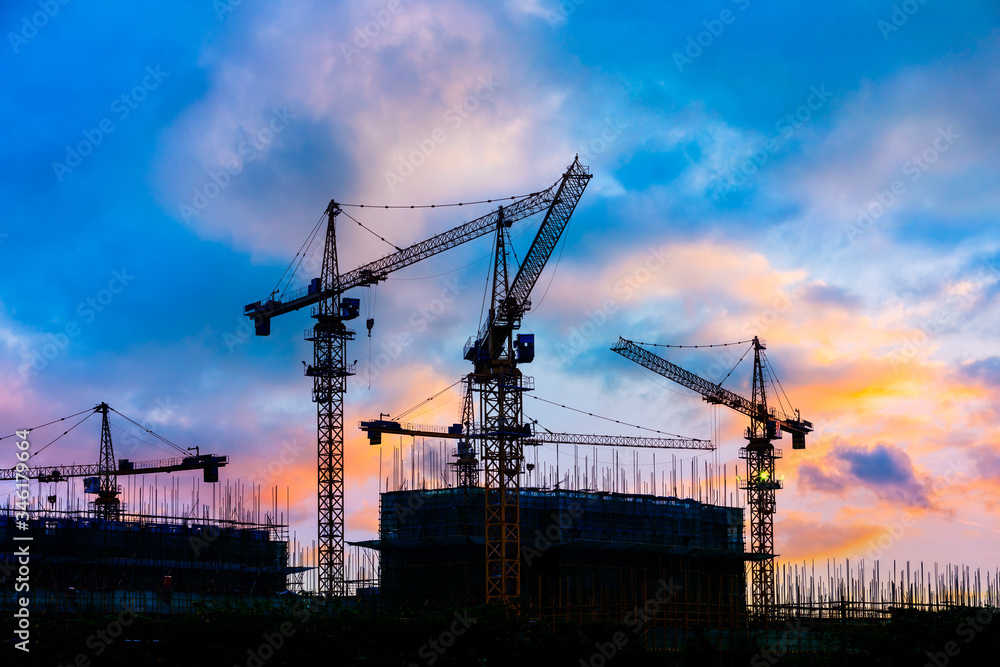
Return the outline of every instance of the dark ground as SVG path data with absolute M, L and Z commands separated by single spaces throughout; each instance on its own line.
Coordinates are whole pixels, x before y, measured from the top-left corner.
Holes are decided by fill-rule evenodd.
M 239 607 L 206 609 L 190 615 L 162 620 L 148 617 L 88 616 L 32 619 L 29 656 L 13 648 L 14 619 L 4 619 L 4 647 L 0 664 L 75 665 L 82 667 L 113 665 L 216 665 L 250 667 L 333 665 L 411 666 L 500 665 L 519 667 L 593 666 L 744 665 L 763 667 L 771 665 L 934 666 L 1000 664 L 1000 617 L 994 620 L 990 609 L 956 609 L 940 612 L 901 612 L 885 626 L 842 626 L 827 632 L 824 652 L 796 653 L 794 635 L 777 644 L 773 633 L 768 640 L 747 638 L 738 650 L 722 651 L 705 638 L 680 652 L 656 652 L 645 649 L 629 625 L 601 623 L 566 623 L 551 627 L 491 608 L 412 614 L 398 612 L 369 614 L 355 612 L 310 610 L 300 598 L 280 611 L 262 611 Z

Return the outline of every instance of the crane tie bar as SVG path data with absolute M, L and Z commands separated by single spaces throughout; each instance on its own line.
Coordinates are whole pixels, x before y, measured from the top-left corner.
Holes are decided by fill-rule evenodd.
M 542 191 L 521 195 L 517 195 L 508 197 L 466 202 L 440 204 L 422 205 L 378 205 L 352 204 L 336 203 L 341 207 L 372 208 L 393 209 L 414 209 L 431 208 L 458 207 L 477 204 L 498 202 L 510 200 L 514 200 L 537 195 Z
M 751 340 L 739 341 L 731 343 L 699 345 L 682 345 L 662 344 L 645 342 L 629 341 L 636 345 L 645 346 L 671 348 L 685 348 L 689 349 L 702 348 L 709 348 L 747 344 L 753 342 L 752 338 Z
M 658 430 L 629 423 L 577 409 L 569 406 L 550 401 L 528 393 L 525 395 L 531 398 L 576 412 L 607 421 L 637 428 L 643 430 L 670 436 L 674 438 L 688 439 L 684 436 Z

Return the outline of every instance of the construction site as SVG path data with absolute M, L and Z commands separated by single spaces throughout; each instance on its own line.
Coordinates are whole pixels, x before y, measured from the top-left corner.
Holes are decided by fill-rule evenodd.
M 701 396 L 714 409 L 735 411 L 746 422 L 738 469 L 717 452 L 733 444 L 688 437 L 629 423 L 627 415 L 585 415 L 616 424 L 609 435 L 549 432 L 523 414 L 537 382 L 521 370 L 536 359 L 535 337 L 523 329 L 535 288 L 592 176 L 577 158 L 554 184 L 538 192 L 504 201 L 482 217 L 343 273 L 338 262 L 337 220 L 347 206 L 331 201 L 309 237 L 323 248 L 320 276 L 298 275 L 303 253 L 294 260 L 289 280 L 305 286 L 276 292 L 243 308 L 258 336 L 271 335 L 271 319 L 309 307 L 315 324 L 303 334 L 315 352 L 304 370 L 317 408 L 316 542 L 304 546 L 290 533 L 287 493 L 218 480 L 230 457 L 177 448 L 178 458 L 138 462 L 115 458 L 107 403 L 69 417 L 100 415 L 102 421 L 97 464 L 36 468 L 26 464 L 2 472 L 19 490 L 0 512 L 4 568 L 16 568 L 16 537 L 32 538 L 32 609 L 53 615 L 126 610 L 154 616 L 186 615 L 201 605 L 240 604 L 279 607 L 288 596 L 309 600 L 316 608 L 419 612 L 487 606 L 544 623 L 638 623 L 645 647 L 674 652 L 706 639 L 726 651 L 753 637 L 770 644 L 790 619 L 807 619 L 811 631 L 796 647 L 801 651 L 824 650 L 836 626 L 884 624 L 902 609 L 996 608 L 1000 601 L 1000 571 L 876 562 L 776 563 L 777 497 L 784 484 L 779 461 L 803 449 L 814 426 L 787 400 L 759 337 L 727 344 L 742 350 L 750 395 L 744 396 L 672 363 L 649 348 L 700 347 L 632 341 L 624 330 L 607 352 Z M 388 274 L 480 237 L 489 238 L 492 268 L 481 326 L 457 352 L 471 367 L 450 389 L 460 393 L 461 410 L 452 424 L 426 425 L 404 421 L 409 413 L 345 416 L 343 399 L 355 367 L 346 351 L 356 334 L 348 322 L 360 317 L 359 300 L 346 293 L 387 280 Z M 344 431 L 359 422 L 371 445 L 391 452 L 391 462 L 379 481 L 378 536 L 348 543 L 345 538 Z M 526 252 L 513 251 L 513 226 L 531 217 L 541 218 Z M 174 476 L 168 488 L 142 482 L 145 475 L 201 472 L 201 481 Z M 5 577 L 3 613 L 17 609 L 14 577 Z M 643 436 L 621 436 L 621 425 L 645 430 Z M 75 491 L 75 478 L 84 478 L 84 498 Z M 48 490 L 69 481 L 64 497 Z

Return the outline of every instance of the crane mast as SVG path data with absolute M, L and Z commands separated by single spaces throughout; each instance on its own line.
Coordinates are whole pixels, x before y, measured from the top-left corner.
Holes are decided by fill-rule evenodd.
M 98 469 L 99 483 L 98 495 L 93 503 L 96 517 L 113 522 L 119 520 L 121 512 L 119 496 L 120 491 L 117 484 L 116 468 L 108 416 L 109 405 L 103 402 L 94 410 L 102 414 L 102 429 Z
M 386 279 L 388 274 L 445 251 L 545 210 L 551 213 L 573 171 L 572 166 L 570 171 L 548 188 L 513 201 L 508 205 L 446 232 L 393 253 L 343 274 L 339 272 L 336 238 L 336 219 L 342 209 L 332 200 L 326 209 L 327 225 L 321 276 L 312 280 L 308 286 L 279 299 L 269 298 L 244 306 L 244 315 L 254 321 L 256 335 L 270 335 L 270 321 L 274 317 L 312 305 L 315 325 L 305 332 L 305 339 L 314 344 L 313 363 L 305 368 L 305 375 L 313 378 L 312 399 L 317 405 L 318 517 L 318 568 L 319 594 L 342 597 L 346 592 L 343 555 L 344 534 L 343 403 L 348 377 L 355 374 L 355 365 L 346 363 L 346 345 L 356 334 L 343 323 L 359 316 L 360 300 L 342 297 L 351 288 L 375 284 Z
M 472 382 L 480 397 L 482 455 L 484 466 L 486 545 L 486 603 L 498 602 L 514 608 L 520 605 L 520 540 L 519 493 L 525 431 L 523 427 L 523 393 L 534 388 L 533 379 L 523 375 L 517 367 L 518 363 L 528 363 L 534 359 L 534 339 L 532 335 L 513 337 L 524 315 L 530 308 L 529 296 L 569 220 L 591 177 L 577 157 L 564 175 L 543 222 L 513 281 L 509 281 L 506 227 L 510 225 L 504 211 L 498 217 L 493 267 L 492 295 L 488 318 L 475 341 L 470 340 L 465 347 L 465 358 L 474 364 Z
M 338 597 L 346 595 L 343 554 L 344 534 L 343 447 L 343 403 L 347 377 L 354 374 L 354 366 L 346 364 L 346 343 L 354 338 L 355 332 L 345 326 L 344 321 L 357 316 L 357 308 L 349 299 L 337 304 L 337 296 L 341 293 L 336 240 L 336 218 L 341 209 L 332 201 L 327 210 L 329 223 L 325 241 L 319 286 L 323 296 L 311 313 L 316 322 L 312 329 L 305 332 L 305 339 L 314 343 L 313 364 L 306 367 L 305 374 L 313 379 L 312 399 L 317 405 L 318 516 L 318 589 Z
M 764 379 L 763 343 L 756 335 L 753 340 L 754 362 L 752 381 L 752 396 L 750 400 L 696 375 L 642 348 L 634 342 L 620 338 L 611 350 L 681 385 L 700 393 L 706 401 L 727 406 L 750 417 L 750 425 L 744 433 L 748 444 L 738 452 L 747 465 L 746 480 L 741 480 L 739 488 L 747 492 L 747 504 L 750 511 L 750 583 L 752 606 L 758 618 L 770 618 L 774 603 L 774 543 L 773 516 L 776 511 L 776 491 L 782 488 L 782 482 L 775 474 L 775 461 L 782 457 L 782 450 L 774 447 L 771 441 L 781 438 L 782 431 L 792 433 L 793 449 L 804 449 L 806 435 L 814 429 L 812 423 L 801 419 L 798 414 L 793 419 L 768 407 Z
M 457 444 L 456 460 L 454 464 L 457 470 L 457 483 L 459 487 L 467 488 L 478 486 L 478 462 L 469 435 L 474 431 L 474 395 L 472 374 L 463 378 L 462 414 L 459 429 L 450 429 L 450 431 L 460 430 L 463 436 Z M 361 426 L 364 428 L 364 421 Z

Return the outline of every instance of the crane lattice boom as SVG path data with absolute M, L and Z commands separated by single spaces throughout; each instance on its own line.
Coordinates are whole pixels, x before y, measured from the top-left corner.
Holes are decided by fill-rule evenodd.
M 687 449 L 711 451 L 716 448 L 711 441 L 691 438 L 663 438 L 610 435 L 531 432 L 529 424 L 523 439 L 523 445 L 560 444 L 572 444 L 576 445 L 673 449 Z M 460 423 L 447 427 L 397 422 L 386 420 L 360 421 L 360 429 L 368 433 L 371 445 L 381 444 L 381 434 L 454 439 L 484 439 L 486 435 L 475 430 L 471 432 L 465 431 Z

